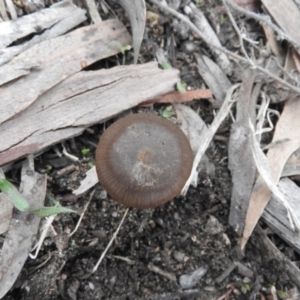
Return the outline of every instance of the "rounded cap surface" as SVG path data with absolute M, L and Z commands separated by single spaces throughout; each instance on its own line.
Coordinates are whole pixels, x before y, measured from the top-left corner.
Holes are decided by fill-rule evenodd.
M 150 208 L 158 206 L 172 199 L 180 193 L 191 172 L 193 161 L 193 154 L 188 139 L 178 126 L 167 120 L 153 114 L 141 113 L 139 114 L 132 114 L 121 119 L 112 124 L 103 134 L 98 145 L 96 152 L 96 167 L 98 178 L 103 188 L 110 194 L 113 199 L 126 206 L 138 208 Z

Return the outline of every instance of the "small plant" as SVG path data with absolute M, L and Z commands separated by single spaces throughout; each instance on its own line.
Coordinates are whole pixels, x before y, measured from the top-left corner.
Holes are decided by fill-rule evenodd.
M 279 290 L 278 289 L 277 294 L 280 299 L 286 299 L 287 297 L 287 293 L 285 291 Z
M 197 6 L 202 6 L 204 4 L 204 0 L 194 0 Z
M 125 52 L 131 50 L 132 47 L 129 45 L 123 46 L 120 42 L 116 41 L 114 41 L 109 44 L 114 45 L 115 45 L 119 47 L 119 49 L 122 54 L 122 65 L 125 65 L 126 59 L 126 57 Z
M 51 195 L 50 200 L 55 203 L 56 203 L 56 206 L 48 207 L 43 207 L 39 209 L 33 210 L 28 209 L 30 208 L 29 204 L 26 199 L 22 196 L 15 186 L 5 179 L 1 179 L 0 182 L 0 187 L 1 191 L 7 195 L 12 202 L 13 206 L 22 212 L 27 211 L 41 218 L 46 217 L 60 213 L 77 213 L 76 211 L 65 207 L 60 206 L 58 202 Z M 49 199 L 49 194 L 48 197 Z
M 245 294 L 251 290 L 251 286 L 248 284 L 244 284 L 241 288 L 242 293 Z
M 162 62 L 161 65 L 162 69 L 165 70 L 172 69 L 172 66 L 167 62 Z
M 89 149 L 85 148 L 84 147 L 81 151 L 82 155 L 84 155 L 84 156 L 88 154 L 90 151 Z
M 176 115 L 174 108 L 172 106 L 168 106 L 168 107 L 164 109 L 162 113 L 162 117 L 167 118 L 167 119 L 171 118 L 171 117 Z
M 185 93 L 186 91 L 186 85 L 187 87 L 186 83 L 181 82 L 177 82 L 176 87 L 177 91 L 181 93 Z
M 94 165 L 91 161 L 90 163 L 89 161 L 88 166 L 90 168 L 94 167 Z
M 220 23 L 221 25 L 224 24 L 225 20 L 226 22 L 226 17 L 223 15 L 221 15 L 220 18 Z
M 21 211 L 27 211 L 29 208 L 29 204 L 25 198 L 20 194 L 16 187 L 7 180 L 5 179 L 1 179 L 0 182 L 0 187 L 1 191 L 7 195 L 12 202 L 14 207 Z

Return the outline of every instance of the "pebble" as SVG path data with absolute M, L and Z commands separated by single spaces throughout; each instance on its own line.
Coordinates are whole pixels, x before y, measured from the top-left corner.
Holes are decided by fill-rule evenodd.
M 188 289 L 193 287 L 197 285 L 197 284 L 200 280 L 207 272 L 207 268 L 203 267 L 200 268 L 196 270 L 192 273 L 188 275 L 181 275 L 179 279 L 180 286 L 184 289 Z
M 185 254 L 181 252 L 177 251 L 176 250 L 173 254 L 174 259 L 179 262 L 182 262 L 184 260 Z

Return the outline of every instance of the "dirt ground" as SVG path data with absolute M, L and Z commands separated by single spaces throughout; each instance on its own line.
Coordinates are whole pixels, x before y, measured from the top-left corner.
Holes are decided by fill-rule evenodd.
M 90 204 L 76 233 L 69 239 L 68 234 L 73 230 L 80 216 L 73 214 L 64 214 L 56 216 L 53 226 L 57 234 L 47 237 L 36 260 L 28 259 L 13 289 L 4 299 L 32 300 L 71 299 L 223 299 L 275 299 L 271 293 L 272 285 L 279 291 L 287 293 L 294 287 L 293 283 L 277 262 L 268 257 L 263 246 L 254 238 L 250 239 L 242 258 L 236 250 L 238 237 L 228 224 L 231 190 L 231 176 L 227 166 L 227 153 L 231 119 L 227 118 L 207 152 L 210 162 L 210 172 L 201 171 L 198 188 L 191 187 L 186 197 L 179 197 L 156 209 L 142 210 L 131 209 L 115 241 L 96 272 L 92 273 L 93 268 L 112 237 L 126 209 L 112 200 L 98 183 Z M 82 209 L 89 198 L 92 191 L 77 198 L 70 193 L 77 187 L 94 161 L 94 155 L 97 144 L 104 128 L 103 123 L 87 130 L 83 135 L 65 142 L 69 152 L 81 159 L 77 162 L 71 161 L 65 157 L 59 158 L 53 148 L 35 159 L 37 171 L 48 173 L 48 191 L 65 206 L 71 206 Z M 163 14 L 154 6 L 147 4 L 147 9 L 159 15 L 158 25 L 147 24 L 146 36 L 141 49 L 141 61 L 145 62 L 153 60 L 155 47 L 162 47 L 166 52 L 172 66 L 180 69 L 182 81 L 192 88 L 202 88 L 203 82 L 198 72 L 193 53 L 198 51 L 209 56 L 210 52 L 205 45 L 185 28 L 179 26 L 177 20 Z M 238 40 L 226 15 L 221 12 L 218 1 L 203 1 L 201 7 L 213 25 L 221 25 L 218 35 L 223 45 L 232 50 L 237 50 Z M 190 102 L 189 106 L 198 111 L 205 122 L 209 125 L 213 119 L 213 109 L 207 100 Z M 275 235 L 269 235 L 278 248 L 294 261 L 299 259 L 298 255 Z M 197 270 L 203 274 L 190 286 L 182 289 L 182 275 L 190 275 Z M 245 23 L 253 38 L 262 34 L 258 25 L 248 20 L 240 20 Z M 108 1 L 114 11 L 129 28 L 129 22 L 121 8 Z M 135 111 L 154 110 L 160 114 L 168 105 L 155 105 L 154 108 L 136 108 Z M 234 83 L 239 81 L 240 69 L 235 69 L 231 79 Z M 119 58 L 109 58 L 104 64 L 112 66 L 118 64 Z M 132 53 L 128 52 L 126 61 L 127 65 L 133 62 Z M 165 45 L 168 35 L 172 35 L 171 44 Z M 81 149 L 90 149 L 88 154 L 82 155 Z M 103 15 L 103 20 L 114 15 Z M 104 125 L 109 126 L 112 120 Z

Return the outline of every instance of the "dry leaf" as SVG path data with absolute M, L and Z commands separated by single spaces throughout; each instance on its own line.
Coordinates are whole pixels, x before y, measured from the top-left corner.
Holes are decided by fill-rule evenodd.
M 133 39 L 134 55 L 134 63 L 136 64 L 138 60 L 138 57 L 142 40 L 143 38 L 146 21 L 146 8 L 145 1 L 143 0 L 118 0 L 120 4 L 125 10 L 129 17 L 131 25 Z
M 0 234 L 2 234 L 7 231 L 12 217 L 13 207 L 12 202 L 5 193 L 0 193 Z
M 289 158 L 285 165 L 281 175 L 281 177 L 284 177 L 296 175 L 300 175 L 300 149 L 297 149 Z
M 232 189 L 229 219 L 229 223 L 238 234 L 241 237 L 243 230 L 250 197 L 255 179 L 256 175 L 256 170 L 252 156 L 249 138 L 250 132 L 248 119 L 250 115 L 252 120 L 255 121 L 255 112 L 256 98 L 252 96 L 252 90 L 254 82 L 255 74 L 253 70 L 249 69 L 245 74 L 239 93 L 239 97 L 236 106 L 236 120 L 233 126 L 232 124 L 228 148 L 228 168 L 230 169 L 232 177 Z
M 195 99 L 207 99 L 212 97 L 212 94 L 210 90 L 206 89 L 198 89 L 196 90 L 186 91 L 183 93 L 177 92 L 179 91 L 174 91 L 169 93 L 150 100 L 141 104 L 142 106 L 155 104 L 156 103 L 180 103 L 189 102 Z
M 234 93 L 239 84 L 237 84 L 233 86 L 228 90 L 227 95 L 222 105 L 210 127 L 206 132 L 204 136 L 201 144 L 195 156 L 191 173 L 190 177 L 187 181 L 181 192 L 182 195 L 185 195 L 192 181 L 196 176 L 197 172 L 197 168 L 205 152 L 213 138 L 217 130 L 225 118 L 228 114 L 230 110 L 232 105 L 236 99 L 236 95 Z
M 272 195 L 271 199 L 266 207 L 262 216 L 263 219 L 273 231 L 299 252 L 300 252 L 300 240 L 299 233 L 292 230 L 290 223 L 286 215 L 286 208 L 278 198 L 274 195 Z M 294 213 L 294 214 L 297 219 L 300 223 L 300 212 L 298 208 L 300 203 L 299 199 L 300 189 L 293 181 L 287 178 L 283 178 L 278 182 L 278 187 L 283 194 L 286 195 L 289 200 L 289 204 Z
M 0 257 L 0 272 L 1 276 L 0 285 L 0 299 L 7 293 L 14 283 L 18 276 L 26 260 L 31 249 L 33 236 L 37 233 L 40 221 L 40 218 L 26 212 L 15 213 L 10 223 L 9 230 L 6 236 L 2 249 Z M 32 209 L 43 207 L 46 191 L 46 175 L 42 175 L 34 171 L 31 165 L 28 161 L 24 161 L 22 169 L 22 173 L 20 189 L 21 194 L 27 199 Z
M 175 108 L 180 127 L 187 137 L 191 145 L 194 155 L 196 154 L 201 144 L 204 137 L 207 133 L 208 127 L 202 119 L 194 110 L 189 107 L 184 105 L 177 104 L 173 106 Z M 208 157 L 204 154 L 197 169 L 200 173 L 200 170 L 209 176 L 214 178 L 215 170 L 214 164 L 209 161 Z M 197 172 L 191 183 L 195 187 L 197 186 L 198 176 L 198 172 Z
M 300 127 L 300 97 L 286 101 L 284 109 L 277 124 L 273 138 L 273 142 L 280 140 L 287 139 L 288 141 L 277 145 L 269 150 L 267 154 L 268 162 L 270 166 L 270 175 L 274 182 L 277 183 L 281 175 L 284 165 L 292 153 L 299 148 L 300 142 L 300 131 L 296 129 Z M 261 176 L 257 180 L 253 189 L 249 204 L 249 207 L 247 213 L 245 226 L 241 243 L 241 248 L 244 248 L 252 232 L 263 212 L 270 198 L 272 193 Z
M 218 65 L 215 64 L 212 60 L 205 56 L 200 56 L 199 54 L 195 54 L 195 59 L 196 57 L 198 67 L 198 71 L 201 76 L 204 80 L 206 84 L 210 89 L 216 100 L 212 99 L 210 100 L 215 108 L 219 108 L 222 104 L 225 98 L 227 90 L 231 87 L 231 83 L 224 72 L 220 69 Z

